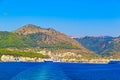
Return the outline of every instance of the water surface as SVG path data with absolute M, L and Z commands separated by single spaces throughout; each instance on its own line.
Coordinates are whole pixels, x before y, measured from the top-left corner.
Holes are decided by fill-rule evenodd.
M 88 64 L 72 63 L 38 63 L 22 62 L 17 62 L 19 63 L 15 62 L 1 62 L 0 65 L 0 80 L 120 80 L 120 65 L 118 64 Z

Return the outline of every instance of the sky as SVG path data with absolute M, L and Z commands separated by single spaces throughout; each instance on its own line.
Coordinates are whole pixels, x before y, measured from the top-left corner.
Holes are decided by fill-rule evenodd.
M 0 31 L 13 31 L 27 24 L 34 24 L 40 26 L 44 28 L 53 28 L 70 36 L 119 36 L 120 34 L 120 0 L 0 0 Z

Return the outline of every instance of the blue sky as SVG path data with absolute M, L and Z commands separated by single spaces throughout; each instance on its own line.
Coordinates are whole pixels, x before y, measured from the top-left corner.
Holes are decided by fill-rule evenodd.
M 89 36 L 93 35 L 94 36 L 108 35 L 115 36 L 119 36 L 120 34 L 120 1 L 118 0 L 0 0 L 0 30 L 5 31 L 3 30 L 11 31 L 16 29 L 26 24 L 34 24 L 43 27 L 47 28 L 51 27 L 55 29 L 68 35 L 72 35 Z

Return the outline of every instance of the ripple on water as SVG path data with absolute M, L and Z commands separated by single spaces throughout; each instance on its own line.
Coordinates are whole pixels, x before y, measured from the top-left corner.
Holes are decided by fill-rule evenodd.
M 37 66 L 24 71 L 18 74 L 14 77 L 10 80 L 72 80 L 66 76 L 63 71 L 60 67 L 59 65 L 49 64 L 42 64 L 44 65 Z

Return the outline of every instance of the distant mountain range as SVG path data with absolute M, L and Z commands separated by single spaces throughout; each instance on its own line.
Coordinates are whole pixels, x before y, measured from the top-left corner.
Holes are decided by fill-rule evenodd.
M 120 58 L 120 37 L 116 37 L 106 36 L 99 36 L 101 37 L 97 36 L 99 37 L 91 36 L 85 36 L 87 37 L 79 38 L 73 38 L 81 44 L 81 45 L 90 50 L 100 55 L 110 57 L 116 58 Z
M 77 54 L 81 54 L 84 57 L 95 57 L 96 55 L 96 54 L 90 51 L 82 46 L 78 42 L 64 34 L 55 30 L 51 28 L 46 29 L 32 24 L 27 24 L 29 25 L 26 25 L 14 31 L 10 32 L 4 31 L 0 31 L 0 48 L 2 49 L 11 48 L 9 49 L 13 48 L 21 50 L 22 49 L 27 48 L 32 49 L 30 48 L 35 49 L 47 49 L 51 51 L 58 50 L 60 52 L 62 51 L 73 52 Z

